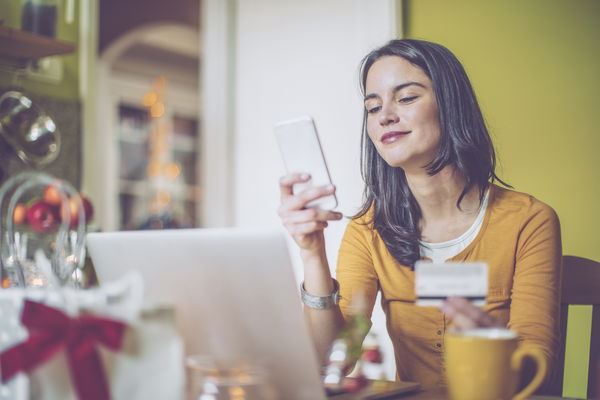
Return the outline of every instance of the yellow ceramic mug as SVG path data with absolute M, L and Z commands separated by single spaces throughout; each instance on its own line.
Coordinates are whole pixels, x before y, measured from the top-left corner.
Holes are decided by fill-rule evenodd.
M 545 358 L 541 351 L 534 346 L 519 344 L 517 334 L 507 329 L 499 328 L 483 328 L 450 333 L 445 336 L 445 360 L 446 376 L 450 398 L 454 400 L 521 400 L 531 395 L 542 383 L 546 374 L 547 366 Z M 537 365 L 536 374 L 530 383 L 519 393 L 515 394 L 519 380 L 519 376 L 525 357 L 530 357 Z

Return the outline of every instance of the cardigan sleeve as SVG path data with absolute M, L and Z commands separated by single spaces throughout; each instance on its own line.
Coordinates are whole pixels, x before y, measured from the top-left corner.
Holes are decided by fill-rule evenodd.
M 339 281 L 341 298 L 340 303 L 340 307 L 345 319 L 348 319 L 351 312 L 352 301 L 355 296 L 364 296 L 365 302 L 365 312 L 370 321 L 378 289 L 378 279 L 373 264 L 371 252 L 372 247 L 368 241 L 371 231 L 365 223 L 360 219 L 353 219 L 347 226 L 340 246 L 336 271 L 336 279 Z
M 559 344 L 559 337 L 560 281 L 562 261 L 562 252 L 559 220 L 555 212 L 548 206 L 543 203 L 534 200 L 530 206 L 530 210 L 522 222 L 519 233 L 515 264 L 514 280 L 511 297 L 510 316 L 508 327 L 518 332 L 522 342 L 532 344 L 541 348 L 547 358 L 549 371 L 553 370 Z

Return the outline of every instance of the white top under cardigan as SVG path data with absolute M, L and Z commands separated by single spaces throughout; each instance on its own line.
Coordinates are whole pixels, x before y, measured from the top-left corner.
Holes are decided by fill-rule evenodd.
M 448 259 L 458 254 L 463 250 L 474 240 L 481 228 L 488 203 L 488 199 L 489 189 L 485 193 L 480 210 L 475 220 L 469 229 L 459 237 L 448 241 L 442 242 L 432 243 L 420 241 L 420 255 L 431 259 L 433 263 L 443 263 Z

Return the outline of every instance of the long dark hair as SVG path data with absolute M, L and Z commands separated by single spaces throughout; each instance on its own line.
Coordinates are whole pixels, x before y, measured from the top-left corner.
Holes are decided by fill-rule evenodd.
M 380 58 L 386 56 L 399 56 L 422 69 L 432 82 L 438 109 L 441 138 L 437 156 L 425 166 L 429 175 L 435 175 L 449 164 L 465 177 L 465 185 L 457 201 L 457 208 L 464 197 L 473 187 L 477 187 L 481 200 L 489 183 L 496 181 L 508 186 L 494 174 L 496 162 L 494 148 L 472 87 L 465 71 L 458 59 L 444 46 L 426 41 L 411 39 L 392 40 L 369 53 L 362 61 L 360 71 L 361 94 L 365 94 L 366 79 L 370 68 Z M 374 212 L 371 222 L 392 255 L 400 264 L 412 267 L 420 257 L 419 242 L 421 235 L 419 223 L 422 216 L 420 208 L 408 186 L 404 171 L 400 168 L 389 166 L 379 154 L 367 133 L 367 113 L 365 109 L 363 119 L 361 146 L 361 172 L 365 184 L 363 205 L 355 218 L 364 215 L 372 206 Z

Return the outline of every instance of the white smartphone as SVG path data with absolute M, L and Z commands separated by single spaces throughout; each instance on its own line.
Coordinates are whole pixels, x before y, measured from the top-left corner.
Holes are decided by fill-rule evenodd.
M 293 190 L 295 194 L 311 187 L 327 185 L 332 183 L 314 122 L 311 117 L 306 116 L 291 120 L 283 121 L 276 124 L 274 128 L 275 133 L 283 159 L 287 173 L 310 173 L 311 179 L 307 182 L 294 185 Z M 310 202 L 306 207 L 330 210 L 337 207 L 337 197 L 333 194 Z

